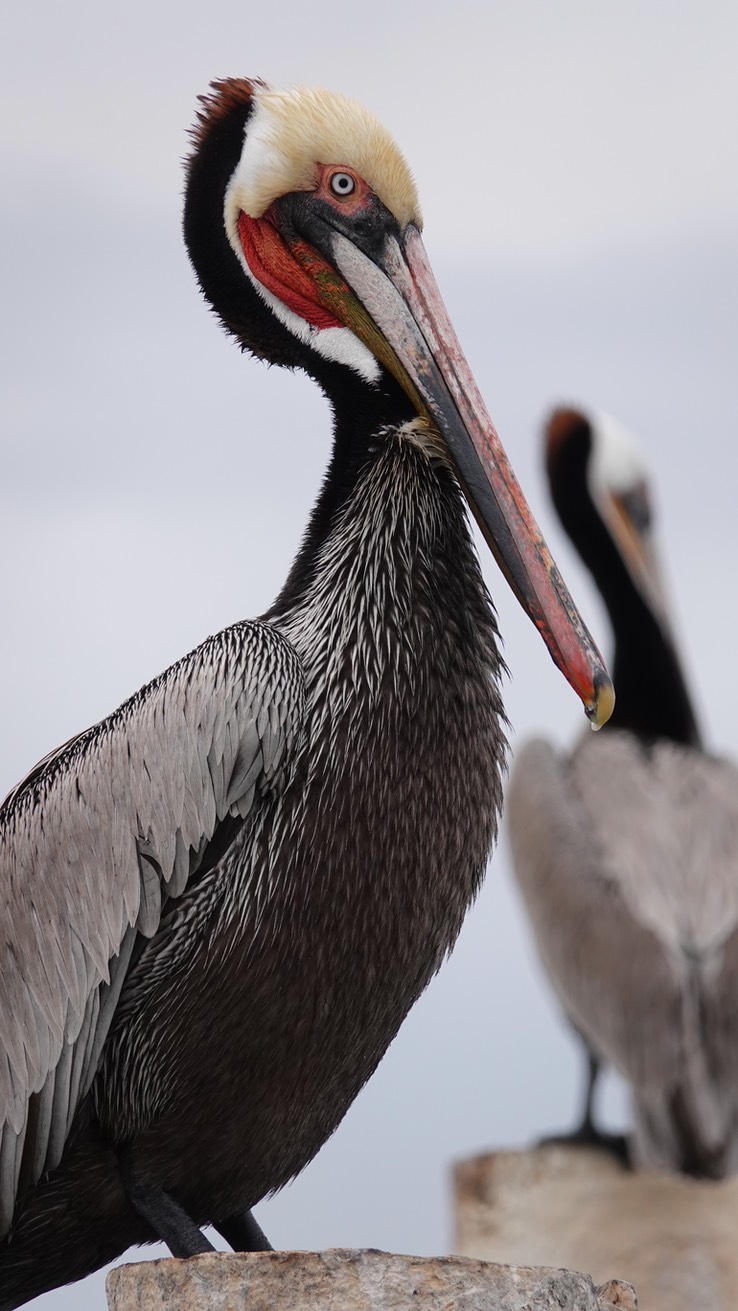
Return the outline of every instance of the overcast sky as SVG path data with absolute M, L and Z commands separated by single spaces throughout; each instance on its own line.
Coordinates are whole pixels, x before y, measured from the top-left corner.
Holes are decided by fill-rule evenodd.
M 310 381 L 247 360 L 224 337 L 198 296 L 180 239 L 181 159 L 197 96 L 214 76 L 252 74 L 279 83 L 320 83 L 363 99 L 394 132 L 416 175 L 426 220 L 426 243 L 455 325 L 521 481 L 571 588 L 605 650 L 609 639 L 600 606 L 552 515 L 541 473 L 539 426 L 548 409 L 563 398 L 609 410 L 637 435 L 654 472 L 666 569 L 709 743 L 738 755 L 738 705 L 735 698 L 738 277 L 736 159 L 738 6 L 670 0 L 467 0 L 351 5 L 330 0 L 268 4 L 127 2 L 13 5 L 0 52 L 2 405 L 0 723 L 0 793 L 51 748 L 99 717 L 210 632 L 266 608 L 286 573 L 328 456 L 329 412 Z M 330 1143 L 295 1185 L 258 1211 L 276 1246 L 375 1246 L 423 1254 L 452 1244 L 448 1171 L 452 1159 L 493 1146 L 518 1144 L 572 1121 L 580 1091 L 580 1064 L 537 967 L 514 893 L 504 839 L 454 955 L 411 1015 L 383 1064 Z M 575 698 L 486 555 L 512 676 L 505 700 L 517 738 L 542 731 L 565 745 L 584 724 Z M 45 1311 L 103 1306 L 101 1278 L 42 1300 Z M 612 1081 L 605 1096 L 611 1120 L 624 1114 L 623 1094 Z

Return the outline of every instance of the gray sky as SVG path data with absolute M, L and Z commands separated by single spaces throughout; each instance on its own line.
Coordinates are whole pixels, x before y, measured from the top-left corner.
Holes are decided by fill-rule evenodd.
M 426 220 L 426 241 L 446 302 L 516 470 L 575 596 L 605 649 L 609 640 L 598 602 L 552 516 L 540 470 L 540 423 L 550 405 L 565 398 L 609 410 L 637 434 L 654 471 L 664 554 L 709 742 L 725 752 L 738 750 L 738 706 L 732 695 L 735 657 L 738 281 L 736 156 L 738 8 L 731 2 L 547 0 L 351 5 L 332 0 L 264 6 L 132 1 L 116 8 L 73 1 L 12 7 L 0 56 L 2 332 L 1 599 L 5 636 L 0 653 L 0 792 L 49 749 L 99 717 L 211 631 L 265 608 L 284 578 L 328 455 L 329 414 L 311 382 L 247 360 L 223 337 L 197 295 L 180 238 L 181 160 L 196 96 L 214 76 L 255 73 L 275 82 L 322 83 L 366 101 L 394 132 L 415 171 Z M 424 1254 L 451 1244 L 447 1171 L 452 1159 L 490 1146 L 519 1143 L 570 1122 L 580 1090 L 580 1064 L 541 979 L 512 888 L 504 839 L 455 953 L 409 1018 L 383 1064 L 330 1143 L 294 1186 L 259 1209 L 266 1231 L 281 1246 L 371 1245 Z M 566 745 L 584 724 L 577 703 L 487 556 L 511 673 L 505 700 L 517 736 L 542 731 Z M 101 1279 L 42 1300 L 46 1309 L 103 1306 Z M 622 1092 L 612 1080 L 605 1097 L 613 1121 L 625 1113 Z

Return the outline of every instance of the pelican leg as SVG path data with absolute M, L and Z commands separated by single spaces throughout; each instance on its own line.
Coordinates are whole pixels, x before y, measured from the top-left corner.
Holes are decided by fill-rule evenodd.
M 173 1257 L 184 1258 L 215 1250 L 198 1226 L 174 1198 L 165 1191 L 141 1180 L 129 1149 L 123 1149 L 119 1154 L 120 1173 L 129 1199 L 135 1209 L 148 1223 L 158 1238 L 167 1245 Z
M 234 1251 L 250 1252 L 263 1251 L 273 1251 L 272 1246 L 250 1210 L 241 1213 L 214 1223 L 214 1227 L 221 1236 L 227 1241 Z
M 594 1120 L 594 1094 L 597 1081 L 600 1073 L 601 1065 L 599 1060 L 590 1049 L 587 1049 L 587 1059 L 588 1063 L 587 1080 L 583 1113 L 581 1123 L 577 1132 L 585 1139 L 598 1135 Z
M 579 1125 L 568 1134 L 551 1135 L 539 1140 L 538 1146 L 558 1144 L 586 1145 L 599 1147 L 610 1152 L 625 1166 L 630 1164 L 626 1135 L 606 1133 L 595 1124 L 594 1109 L 594 1096 L 596 1084 L 601 1070 L 601 1063 L 598 1057 L 586 1046 L 588 1065 L 583 1113 Z

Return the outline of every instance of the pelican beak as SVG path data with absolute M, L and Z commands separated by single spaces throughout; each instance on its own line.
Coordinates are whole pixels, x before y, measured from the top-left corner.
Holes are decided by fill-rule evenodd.
M 621 493 L 606 491 L 597 498 L 602 517 L 609 530 L 636 587 L 666 633 L 671 633 L 671 623 L 665 589 L 661 573 L 657 553 L 649 530 L 639 527 L 639 522 L 643 517 L 643 508 L 648 506 L 648 493 L 645 483 L 640 483 Z
M 382 240 L 363 241 L 332 224 L 311 221 L 306 241 L 289 242 L 293 253 L 311 278 L 317 298 L 335 316 L 353 330 L 401 384 L 419 411 L 440 435 L 461 486 L 483 534 L 509 584 L 543 638 L 554 661 L 579 696 L 594 727 L 600 727 L 611 716 L 615 695 L 607 669 L 569 594 L 525 500 L 451 324 L 429 264 L 418 228 L 411 224 L 402 232 L 386 229 Z

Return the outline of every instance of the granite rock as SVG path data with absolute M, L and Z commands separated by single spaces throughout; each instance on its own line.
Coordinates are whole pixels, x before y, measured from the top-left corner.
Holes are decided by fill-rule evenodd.
M 628 1286 L 614 1282 L 597 1292 L 588 1276 L 565 1270 L 505 1266 L 462 1257 L 421 1258 L 366 1250 L 334 1250 L 319 1252 L 284 1252 L 239 1254 L 209 1254 L 186 1260 L 167 1259 L 117 1267 L 109 1274 L 107 1284 L 109 1311 L 280 1311 L 434 1311 L 614 1311 L 631 1311 L 636 1306 Z

